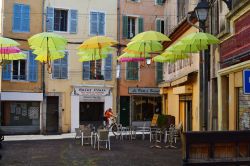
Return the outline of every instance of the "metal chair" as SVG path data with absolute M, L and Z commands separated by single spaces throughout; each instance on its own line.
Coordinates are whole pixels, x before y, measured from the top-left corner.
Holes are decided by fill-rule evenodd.
M 150 134 L 150 127 L 148 127 L 146 126 L 146 122 L 144 122 L 143 127 L 137 127 L 138 131 L 137 129 L 137 132 L 142 132 L 142 140 L 146 139 L 145 138 L 145 134 Z
M 92 138 L 92 129 L 88 127 L 84 128 L 82 131 L 81 129 L 82 141 L 82 145 L 83 147 L 84 139 L 90 139 L 90 143 L 92 146 L 93 141 L 92 140 L 93 136 Z
M 75 142 L 77 139 L 81 139 L 82 137 L 82 136 L 80 128 L 75 128 L 75 133 L 76 131 L 75 138 Z
M 102 129 L 97 131 L 97 137 L 98 149 L 99 151 L 100 146 L 100 142 L 106 142 L 106 149 L 107 147 L 110 151 L 111 147 L 110 149 L 110 140 L 109 131 L 105 129 Z

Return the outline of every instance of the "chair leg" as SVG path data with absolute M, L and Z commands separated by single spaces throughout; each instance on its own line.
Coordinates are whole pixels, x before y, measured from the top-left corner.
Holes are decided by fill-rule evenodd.
M 108 140 L 109 148 L 109 150 L 111 150 L 110 147 L 110 140 Z
M 99 149 L 99 140 L 98 142 L 98 151 Z

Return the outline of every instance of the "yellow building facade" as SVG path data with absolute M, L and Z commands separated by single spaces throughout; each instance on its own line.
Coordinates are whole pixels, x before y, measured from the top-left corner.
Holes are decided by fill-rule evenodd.
M 77 49 L 82 42 L 91 37 L 98 35 L 104 35 L 117 40 L 117 0 L 107 0 L 104 4 L 97 0 L 75 0 L 71 1 L 65 0 L 53 0 L 55 1 L 45 0 L 44 11 L 47 11 L 47 25 L 46 30 L 65 36 L 68 40 L 66 60 L 61 61 L 57 61 L 52 64 L 52 74 L 45 73 L 46 91 L 47 100 L 44 104 L 44 118 L 43 127 L 52 131 L 65 132 L 75 132 L 75 128 L 82 124 L 86 124 L 101 125 L 103 120 L 102 118 L 105 110 L 111 107 L 113 108 L 113 112 L 116 113 L 116 98 L 117 94 L 116 81 L 116 51 L 109 55 L 108 58 L 98 61 L 84 62 L 86 63 L 79 62 L 79 57 L 77 54 Z M 56 64 L 60 64 L 65 63 L 66 69 L 59 68 L 60 72 L 54 73 L 57 71 Z M 51 20 L 53 25 L 52 27 L 48 27 L 48 22 L 50 23 Z M 51 111 L 56 113 L 56 116 L 50 113 Z M 52 120 L 56 120 L 58 122 L 53 124 Z M 61 15 L 61 20 L 57 18 Z

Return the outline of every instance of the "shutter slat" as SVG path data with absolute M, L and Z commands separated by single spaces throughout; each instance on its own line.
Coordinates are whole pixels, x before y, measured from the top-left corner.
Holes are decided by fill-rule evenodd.
M 90 35 L 98 35 L 98 25 L 97 21 L 98 17 L 97 19 L 98 16 L 98 13 L 96 12 L 90 12 Z
M 47 13 L 46 24 L 47 32 L 53 32 L 54 30 L 54 8 L 48 7 L 47 8 Z
M 2 69 L 2 72 L 3 80 L 11 80 L 11 70 L 12 66 L 10 61 L 9 64 L 5 64 Z
M 128 16 L 123 16 L 123 38 L 128 38 Z
M 36 55 L 33 54 L 31 49 L 29 52 L 29 76 L 28 74 L 29 81 L 33 82 L 37 82 L 38 76 L 38 64 L 36 60 L 35 59 Z
M 25 32 L 29 32 L 30 30 L 30 6 L 28 5 L 22 5 L 21 21 L 21 31 Z
M 78 11 L 76 10 L 70 10 L 70 33 L 77 33 L 77 25 L 78 15 Z
M 88 60 L 87 62 L 83 62 L 83 80 L 89 80 L 90 78 L 90 63 Z
M 61 79 L 67 79 L 68 77 L 68 52 L 66 52 L 64 58 L 61 59 L 61 67 L 60 65 L 61 69 L 61 74 L 60 72 L 61 76 Z
M 103 13 L 98 13 L 98 35 L 105 35 L 105 14 Z
M 13 9 L 13 18 L 12 22 L 13 20 L 12 26 L 12 30 L 15 31 L 20 31 L 21 29 L 21 5 L 19 4 L 14 4 Z
M 112 54 L 108 54 L 108 56 L 105 60 L 105 71 L 104 76 L 105 80 L 112 80 Z

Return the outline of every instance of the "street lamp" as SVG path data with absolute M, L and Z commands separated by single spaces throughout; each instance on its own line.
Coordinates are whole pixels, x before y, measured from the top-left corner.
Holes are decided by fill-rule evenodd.
M 203 50 L 202 53 L 202 79 L 199 80 L 202 82 L 202 98 L 201 96 L 202 102 L 203 120 L 202 127 L 205 132 L 207 129 L 208 123 L 207 125 L 208 119 L 208 76 L 209 60 L 210 62 L 209 56 L 209 52 Z M 205 32 L 206 30 L 206 26 L 205 26 L 208 14 L 209 6 L 209 2 L 208 4 L 207 0 L 201 0 L 197 5 L 195 9 L 194 10 L 196 14 L 196 16 L 199 22 L 200 30 L 201 31 Z
M 151 57 L 147 57 L 146 60 L 146 64 L 149 66 L 151 63 Z

